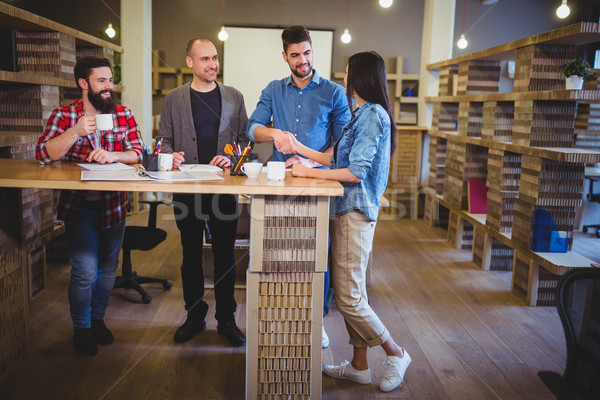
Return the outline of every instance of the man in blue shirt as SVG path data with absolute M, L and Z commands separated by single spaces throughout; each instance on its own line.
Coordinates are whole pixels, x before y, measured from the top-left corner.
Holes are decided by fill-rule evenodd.
M 311 148 L 323 152 L 332 152 L 334 142 L 341 136 L 342 128 L 351 120 L 344 87 L 319 76 L 312 66 L 313 61 L 312 42 L 308 31 L 303 26 L 292 26 L 285 29 L 282 34 L 283 50 L 283 59 L 290 67 L 292 74 L 284 79 L 271 81 L 263 91 L 257 105 L 248 122 L 247 137 L 254 142 L 274 141 L 273 161 L 286 161 L 287 166 L 299 162 L 311 166 L 316 166 L 311 160 L 290 155 L 294 153 L 291 138 L 285 136 L 287 132 L 291 133 L 302 143 Z M 273 118 L 273 128 L 265 127 Z
M 319 76 L 312 66 L 313 62 L 312 42 L 308 30 L 302 26 L 291 26 L 282 31 L 283 59 L 290 67 L 291 75 L 283 79 L 271 81 L 263 91 L 257 105 L 248 122 L 247 137 L 254 142 L 274 141 L 273 161 L 286 161 L 286 168 L 298 162 L 311 167 L 323 167 L 322 165 L 295 154 L 293 141 L 288 134 L 293 134 L 299 142 L 314 150 L 332 153 L 335 142 L 341 137 L 343 128 L 351 119 L 344 87 Z M 329 290 L 329 273 L 325 272 L 325 279 L 324 311 L 328 308 L 331 297 Z M 323 328 L 322 348 L 328 347 L 329 340 Z M 272 129 L 266 126 L 272 120 Z

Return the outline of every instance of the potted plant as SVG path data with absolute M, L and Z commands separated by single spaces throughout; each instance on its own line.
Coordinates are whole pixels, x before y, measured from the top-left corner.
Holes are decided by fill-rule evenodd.
M 560 71 L 563 72 L 566 78 L 566 90 L 573 89 L 578 90 L 582 89 L 583 85 L 583 81 L 594 74 L 590 71 L 590 66 L 588 62 L 579 58 L 577 59 L 572 59 L 562 66 L 560 67 Z

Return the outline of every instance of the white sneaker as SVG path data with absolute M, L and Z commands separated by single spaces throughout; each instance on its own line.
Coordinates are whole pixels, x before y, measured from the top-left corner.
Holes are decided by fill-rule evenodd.
M 330 342 L 327 334 L 323 325 L 322 336 L 322 348 L 326 348 L 328 347 Z
M 368 384 L 371 382 L 371 378 L 370 369 L 363 370 L 361 371 L 354 369 L 349 361 L 346 360 L 339 365 L 329 365 L 325 366 L 323 370 L 324 374 L 332 378 L 339 379 L 345 379 L 353 381 L 359 383 L 364 384 Z
M 393 390 L 399 386 L 402 382 L 407 368 L 412 360 L 408 353 L 403 348 L 403 355 L 401 358 L 393 356 L 388 356 L 386 361 L 384 363 L 384 376 L 380 384 L 380 390 L 384 392 L 388 392 Z

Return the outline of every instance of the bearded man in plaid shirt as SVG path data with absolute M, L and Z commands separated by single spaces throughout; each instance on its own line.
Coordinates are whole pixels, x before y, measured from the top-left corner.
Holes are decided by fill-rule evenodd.
M 111 344 L 115 338 L 104 322 L 105 312 L 114 283 L 120 250 L 122 245 L 126 216 L 129 206 L 127 192 L 62 190 L 58 206 L 58 218 L 64 221 L 71 268 L 71 277 L 68 290 L 68 295 L 74 331 L 73 346 L 78 353 L 94 356 L 98 351 L 98 344 Z M 113 96 L 113 75 L 110 63 L 106 58 L 84 57 L 77 62 L 74 71 L 76 84 L 82 90 L 82 98 L 55 109 L 47 123 L 44 134 L 40 137 L 36 150 L 36 156 L 40 163 L 47 164 L 58 160 L 97 163 L 135 163 L 141 161 L 142 143 L 140 131 L 130 109 L 115 103 Z M 112 114 L 113 126 L 112 130 L 101 131 L 96 128 L 95 114 Z

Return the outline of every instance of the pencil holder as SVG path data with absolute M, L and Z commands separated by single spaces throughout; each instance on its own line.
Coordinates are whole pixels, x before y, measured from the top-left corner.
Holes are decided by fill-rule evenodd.
M 154 155 L 155 154 L 143 154 L 142 163 L 142 164 L 146 171 L 158 171 L 158 154 Z
M 242 172 L 241 167 L 245 161 L 247 157 L 243 157 L 243 159 L 241 160 L 237 158 L 233 157 L 230 157 L 231 162 L 230 171 L 230 175 L 233 176 L 244 176 L 246 175 Z

